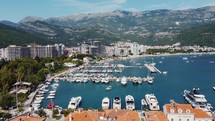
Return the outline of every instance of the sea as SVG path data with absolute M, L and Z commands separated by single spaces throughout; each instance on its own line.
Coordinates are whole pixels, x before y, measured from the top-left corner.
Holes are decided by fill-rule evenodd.
M 156 63 L 156 67 L 162 72 L 167 70 L 167 74 L 151 74 L 149 75 L 155 78 L 153 84 L 149 84 L 145 82 L 140 85 L 134 84 L 132 82 L 128 82 L 126 86 L 124 86 L 117 82 L 113 81 L 108 84 L 103 84 L 101 83 L 97 84 L 90 81 L 86 83 L 74 83 L 60 80 L 59 83 L 56 94 L 55 99 L 51 100 L 44 99 L 41 103 L 42 107 L 46 107 L 48 103 L 53 102 L 57 105 L 63 108 L 67 108 L 71 97 L 82 96 L 82 101 L 80 107 L 81 108 L 87 109 L 91 108 L 96 109 L 101 108 L 101 102 L 104 97 L 109 97 L 112 103 L 113 97 L 119 96 L 122 101 L 122 108 L 125 108 L 125 95 L 132 95 L 135 100 L 135 105 L 137 110 L 141 110 L 141 99 L 143 99 L 146 94 L 153 94 L 157 97 L 159 104 L 162 110 L 163 105 L 170 103 L 170 100 L 173 100 L 178 103 L 187 103 L 183 97 L 183 92 L 185 89 L 190 90 L 194 87 L 198 87 L 201 93 L 205 95 L 208 102 L 215 106 L 215 92 L 212 87 L 215 86 L 215 54 L 196 54 L 191 55 L 182 55 L 160 56 L 154 56 L 142 57 L 124 60 L 115 60 L 108 63 L 115 64 L 123 64 L 129 66 L 141 65 L 152 62 Z M 124 76 L 129 77 L 137 76 L 138 77 L 146 77 L 148 74 L 148 70 L 145 68 L 125 68 L 122 73 L 113 73 L 114 76 L 120 77 Z M 112 86 L 112 90 L 106 91 L 106 86 Z

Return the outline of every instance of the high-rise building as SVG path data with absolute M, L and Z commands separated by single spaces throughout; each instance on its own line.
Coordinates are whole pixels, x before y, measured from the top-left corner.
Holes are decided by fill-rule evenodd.
M 5 57 L 3 57 L 9 60 L 13 60 L 17 58 L 27 58 L 25 57 L 32 58 L 39 57 L 43 58 L 48 57 L 57 57 L 62 55 L 63 53 L 63 49 L 64 45 L 59 45 L 55 44 L 57 45 L 49 45 L 45 46 L 37 45 L 30 45 L 26 47 L 17 46 L 15 45 L 11 45 L 6 48 L 4 52 L 5 52 Z

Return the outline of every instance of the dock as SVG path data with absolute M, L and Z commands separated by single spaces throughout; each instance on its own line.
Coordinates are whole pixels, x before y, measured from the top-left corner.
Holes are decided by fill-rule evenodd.
M 163 73 L 154 66 L 155 65 L 150 64 L 144 64 L 145 67 L 152 73 L 161 73 L 159 74 Z

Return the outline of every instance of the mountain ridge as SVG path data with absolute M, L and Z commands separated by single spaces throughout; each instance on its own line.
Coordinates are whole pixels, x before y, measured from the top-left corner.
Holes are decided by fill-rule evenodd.
M 106 44 L 110 44 L 119 40 L 129 40 L 139 42 L 140 44 L 153 45 L 157 45 L 172 44 L 177 41 L 181 41 L 183 40 L 178 40 L 178 36 L 182 31 L 193 27 L 207 24 L 211 24 L 215 23 L 215 6 L 201 7 L 203 8 L 180 10 L 170 10 L 166 9 L 143 11 L 134 12 L 128 11 L 118 10 L 110 12 L 81 14 L 69 16 L 57 17 L 51 17 L 47 19 L 42 18 L 38 17 L 34 17 L 30 16 L 23 19 L 19 22 L 19 28 L 26 31 L 48 40 L 54 43 L 63 43 L 68 46 L 76 46 L 80 43 L 85 42 L 89 42 L 95 40 L 99 40 Z M 210 45 L 215 47 L 215 42 Z

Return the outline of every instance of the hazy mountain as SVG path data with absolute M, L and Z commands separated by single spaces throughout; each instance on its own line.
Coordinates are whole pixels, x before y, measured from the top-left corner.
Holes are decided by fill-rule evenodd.
M 2 24 L 7 25 L 15 28 L 19 28 L 19 24 L 15 23 L 5 20 L 1 21 L 0 22 Z

